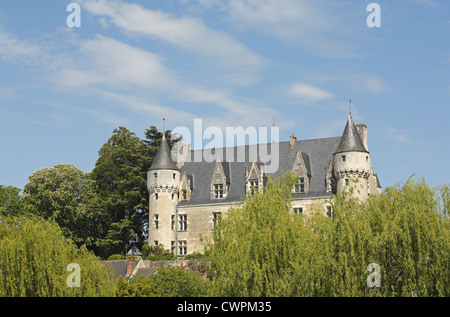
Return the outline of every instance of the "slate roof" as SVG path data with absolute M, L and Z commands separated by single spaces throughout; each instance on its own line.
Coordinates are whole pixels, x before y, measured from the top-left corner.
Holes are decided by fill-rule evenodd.
M 171 151 L 167 140 L 165 134 L 164 134 L 157 152 L 153 160 L 152 166 L 150 167 L 149 171 L 154 170 L 166 169 L 167 170 L 178 170 L 178 168 L 171 156 Z
M 211 198 L 211 178 L 214 170 L 215 162 L 192 162 L 195 156 L 194 152 L 208 150 L 199 150 L 191 151 L 191 162 L 185 162 L 185 164 L 181 169 L 181 173 L 186 172 L 194 184 L 190 200 L 178 202 L 178 206 L 183 206 L 207 204 L 222 203 L 230 203 L 242 201 L 246 194 L 246 166 L 249 171 L 252 163 L 249 159 L 249 150 L 259 149 L 260 145 L 247 145 L 223 149 L 222 164 L 229 183 L 228 194 L 226 198 L 218 200 Z M 274 178 L 279 177 L 285 170 L 292 170 L 297 150 L 301 150 L 304 162 L 310 176 L 310 182 L 309 191 L 305 194 L 301 194 L 293 195 L 293 198 L 300 197 L 306 198 L 330 196 L 332 194 L 326 191 L 326 167 L 339 145 L 341 137 L 326 138 L 295 141 L 294 147 L 291 151 L 289 141 L 276 143 L 267 144 L 268 150 L 261 153 L 271 153 L 271 146 L 279 146 L 279 165 L 277 170 L 273 173 L 269 174 Z M 245 158 L 244 162 L 238 162 L 237 153 L 245 149 Z M 225 158 L 228 151 L 234 151 L 234 159 L 227 162 Z M 259 155 L 256 161 L 261 162 L 263 161 Z
M 351 151 L 364 152 L 368 153 L 368 151 L 366 150 L 362 140 L 353 121 L 351 114 L 350 114 L 338 147 L 335 153 L 347 152 Z

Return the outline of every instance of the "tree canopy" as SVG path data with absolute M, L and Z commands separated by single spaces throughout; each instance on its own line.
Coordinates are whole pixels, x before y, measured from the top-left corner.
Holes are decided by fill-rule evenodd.
M 286 175 L 275 181 L 269 180 L 264 194 L 257 194 L 246 198 L 245 204 L 232 208 L 217 226 L 214 235 L 214 243 L 211 247 L 213 265 L 216 269 L 213 284 L 213 294 L 220 296 L 450 296 L 450 271 L 449 267 L 450 249 L 449 188 L 444 185 L 440 191 L 430 189 L 424 181 L 412 181 L 402 186 L 388 188 L 379 196 L 371 196 L 365 204 L 339 193 L 331 199 L 334 213 L 332 218 L 326 217 L 321 213 L 305 216 L 292 213 L 290 203 L 291 176 Z M 367 268 L 372 262 L 380 267 L 381 280 L 380 287 L 369 287 L 367 281 L 371 273 Z
M 69 239 L 65 237 L 57 224 L 52 221 L 45 220 L 39 217 L 29 215 L 26 217 L 14 218 L 0 217 L 0 297 L 35 297 L 114 296 L 114 282 L 111 276 L 95 255 L 83 247 L 79 248 Z M 72 262 L 80 266 L 80 287 L 73 287 L 67 281 L 72 271 L 67 268 Z

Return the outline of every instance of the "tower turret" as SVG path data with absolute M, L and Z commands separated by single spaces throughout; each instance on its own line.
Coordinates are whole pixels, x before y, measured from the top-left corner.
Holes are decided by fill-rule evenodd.
M 372 170 L 370 155 L 368 150 L 358 131 L 358 130 L 353 121 L 351 113 L 350 113 L 339 145 L 333 156 L 333 175 L 336 181 L 336 192 L 339 193 L 352 187 L 353 187 L 353 196 L 359 198 L 363 201 L 367 198 L 370 192 L 369 189 L 369 177 L 371 176 Z
M 176 240 L 176 231 L 174 227 L 174 223 L 176 218 L 176 207 L 178 203 L 180 178 L 180 171 L 171 156 L 171 150 L 164 134 L 162 140 L 151 166 L 147 174 L 147 185 L 149 193 L 149 245 L 154 246 L 163 245 L 165 249 L 170 250 L 172 245 Z

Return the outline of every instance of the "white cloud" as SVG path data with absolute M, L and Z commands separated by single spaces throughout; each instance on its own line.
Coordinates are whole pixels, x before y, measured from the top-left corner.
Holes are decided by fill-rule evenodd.
M 383 129 L 390 139 L 395 141 L 399 143 L 408 144 L 410 144 L 410 140 L 407 134 L 403 133 L 402 132 L 400 129 L 391 127 L 384 127 Z
M 291 0 L 230 0 L 226 1 L 208 0 L 186 1 L 182 3 L 196 4 L 209 9 L 217 8 L 226 14 L 230 23 L 236 28 L 241 30 L 245 29 L 272 35 L 282 39 L 289 43 L 310 51 L 317 55 L 332 57 L 356 57 L 355 45 L 349 43 L 348 38 L 354 35 L 355 30 L 348 26 L 349 15 L 353 14 L 354 10 L 349 10 L 348 4 L 333 1 Z
M 0 28 L 0 57 L 10 60 L 15 60 L 20 57 L 33 58 L 41 54 L 41 49 L 39 46 L 20 40 L 13 35 L 3 31 Z
M 333 95 L 325 91 L 318 88 L 305 83 L 299 82 L 294 84 L 290 87 L 289 92 L 294 96 L 305 102 L 312 102 L 330 98 L 334 96 Z
M 82 8 L 93 15 L 102 16 L 101 25 L 113 25 L 127 32 L 148 37 L 169 43 L 189 52 L 218 61 L 215 66 L 221 65 L 226 68 L 232 68 L 230 72 L 239 74 L 241 76 L 233 76 L 243 82 L 247 83 L 255 80 L 253 72 L 258 71 L 266 62 L 262 57 L 255 53 L 246 46 L 229 35 L 215 30 L 208 27 L 198 19 L 187 17 L 176 17 L 168 13 L 146 9 L 137 4 L 131 4 L 121 1 L 94 0 L 90 1 L 81 0 Z M 110 18 L 106 22 L 105 17 Z

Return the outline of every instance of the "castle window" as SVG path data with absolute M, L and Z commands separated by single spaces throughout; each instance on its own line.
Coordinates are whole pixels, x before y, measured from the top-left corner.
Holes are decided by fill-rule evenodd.
M 222 213 L 220 212 L 213 212 L 213 229 L 215 229 L 217 224 L 217 223 L 221 217 L 222 215 Z
M 366 162 L 368 162 L 368 158 L 370 157 L 366 156 Z
M 175 217 L 177 217 L 173 214 L 172 216 L 171 214 L 171 230 L 174 230 L 175 228 Z
M 295 214 L 299 215 L 303 214 L 304 208 L 302 207 L 297 207 L 293 208 L 294 215 Z
M 156 180 L 157 176 L 157 172 L 154 172 L 154 177 Z
M 346 157 L 344 154 L 342 157 L 342 161 L 345 162 L 346 161 Z
M 345 181 L 345 185 L 349 185 L 349 179 L 346 178 Z
M 222 199 L 223 197 L 223 184 L 215 184 L 214 187 L 214 198 L 217 199 Z
M 250 181 L 250 195 L 254 196 L 253 195 L 258 191 L 259 186 L 258 181 Z
M 175 181 L 176 176 L 175 172 L 174 174 L 173 172 L 173 178 Z
M 305 179 L 304 177 L 300 177 L 299 180 L 299 182 L 295 184 L 294 193 L 305 193 L 305 183 L 306 185 Z
M 155 200 L 158 200 L 158 193 L 155 193 Z
M 182 231 L 186 231 L 187 229 L 187 215 L 183 214 L 185 215 L 179 215 L 179 230 Z
M 179 244 L 178 248 L 179 246 L 179 255 L 186 255 L 187 253 L 187 241 L 185 240 L 181 240 L 177 243 Z
M 178 243 L 178 255 L 186 255 L 187 253 L 187 241 L 185 240 L 179 240 Z M 176 247 L 176 241 L 171 241 L 171 252 L 174 253 L 175 253 Z
M 154 216 L 154 222 L 155 230 L 158 230 L 159 228 L 159 216 L 160 215 L 156 214 Z
M 182 190 L 181 193 L 182 200 L 187 200 L 187 190 Z
M 154 242 L 154 247 L 158 247 L 158 242 L 156 239 Z
M 332 218 L 333 214 L 332 206 L 331 205 L 327 205 L 326 208 L 326 213 L 328 217 Z

